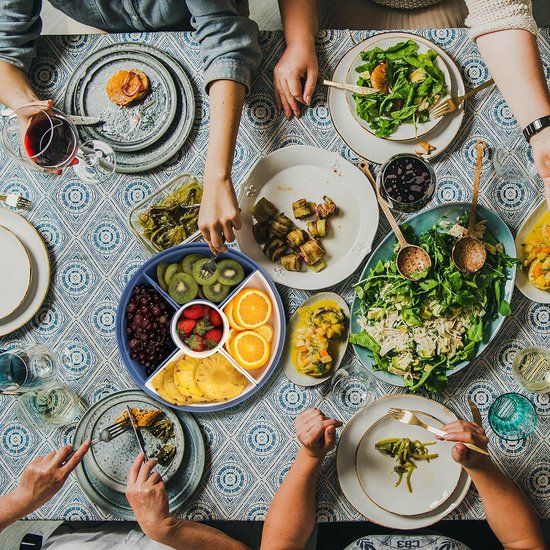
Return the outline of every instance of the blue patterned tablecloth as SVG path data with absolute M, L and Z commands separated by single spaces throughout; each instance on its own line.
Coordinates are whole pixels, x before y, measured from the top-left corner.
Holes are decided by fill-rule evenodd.
M 94 51 L 121 40 L 153 45 L 173 55 L 190 74 L 197 100 L 196 117 L 191 136 L 181 151 L 160 169 L 138 176 L 118 175 L 105 184 L 96 186 L 81 183 L 69 169 L 60 177 L 34 173 L 10 160 L 0 147 L 0 192 L 19 192 L 33 201 L 33 208 L 26 214 L 46 240 L 52 259 L 52 283 L 46 301 L 32 320 L 21 330 L 0 340 L 1 347 L 24 341 L 42 341 L 51 346 L 64 339 L 78 340 L 90 365 L 89 374 L 71 385 L 91 404 L 114 391 L 135 386 L 120 358 L 115 341 L 115 315 L 119 297 L 128 280 L 148 255 L 130 231 L 125 219 L 131 206 L 182 171 L 203 174 L 209 114 L 207 97 L 203 94 L 199 48 L 190 33 L 141 34 L 41 37 L 30 80 L 41 96 L 61 102 L 64 85 L 77 65 Z M 294 418 L 308 407 L 318 406 L 327 414 L 341 415 L 330 400 L 326 385 L 311 389 L 293 386 L 279 369 L 264 389 L 236 408 L 213 414 L 197 415 L 207 447 L 207 462 L 202 482 L 191 500 L 182 508 L 182 515 L 191 519 L 264 520 L 271 499 L 291 465 L 298 445 L 294 436 Z M 234 180 L 237 185 L 260 158 L 275 150 L 293 144 L 306 144 L 337 152 L 355 163 L 358 159 L 335 132 L 328 113 L 326 89 L 316 90 L 312 107 L 298 120 L 286 121 L 276 110 L 271 81 L 272 70 L 285 45 L 281 32 L 265 32 L 259 36 L 265 57 L 245 106 L 234 162 Z M 499 335 L 480 358 L 451 379 L 447 391 L 436 397 L 464 418 L 469 418 L 468 397 L 477 403 L 484 418 L 494 397 L 507 391 L 523 391 L 511 375 L 511 363 L 515 352 L 529 344 L 550 345 L 550 306 L 527 301 L 517 290 L 512 301 L 513 316 L 507 318 Z M 470 200 L 476 137 L 483 136 L 492 147 L 512 132 L 517 125 L 499 91 L 486 90 L 466 103 L 466 118 L 454 144 L 434 162 L 439 183 L 433 203 Z M 488 429 L 494 456 L 501 467 L 524 489 L 541 517 L 550 517 L 550 396 L 530 395 L 540 417 L 535 433 L 524 442 L 510 443 L 499 439 Z M 14 399 L 0 396 L 0 491 L 4 493 L 15 487 L 25 465 L 36 457 L 71 441 L 74 426 L 45 433 L 32 432 L 17 421 Z M 513 230 L 542 197 L 542 183 L 538 178 L 517 185 L 495 178 L 489 147 L 485 155 L 481 203 L 497 211 Z M 466 86 L 473 87 L 488 79 L 488 70 L 465 30 L 439 30 L 420 33 L 443 47 L 460 66 Z M 88 501 L 72 476 L 58 495 L 31 516 L 42 519 L 93 520 L 109 516 Z M 319 489 L 318 519 L 325 522 L 362 519 L 341 494 L 335 470 L 335 458 L 332 452 L 322 467 Z M 341 57 L 356 42 L 370 36 L 369 32 L 326 31 L 319 34 L 317 44 L 321 74 L 330 76 Z M 478 519 L 484 516 L 478 493 L 472 488 L 463 503 L 450 515 L 454 519 Z M 280 287 L 288 316 L 306 297 L 306 292 Z M 546 76 L 550 77 L 550 31 L 542 31 L 539 39 Z M 356 275 L 334 288 L 351 303 Z M 401 392 L 398 388 L 377 381 L 377 396 Z M 383 219 L 376 238 L 376 245 L 390 229 Z M 345 360 L 355 361 L 349 349 Z

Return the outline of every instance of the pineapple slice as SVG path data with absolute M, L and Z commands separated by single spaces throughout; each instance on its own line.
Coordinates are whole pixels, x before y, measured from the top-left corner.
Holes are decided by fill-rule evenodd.
M 201 360 L 196 367 L 195 372 L 195 377 L 197 385 L 200 390 L 208 400 L 215 401 L 224 401 L 236 397 L 242 393 L 246 385 L 247 381 L 245 377 L 232 366 L 228 359 L 220 354 L 216 354 L 208 358 Z
M 156 375 L 152 381 L 153 387 L 158 394 L 164 401 L 177 405 L 181 405 L 185 404 L 183 400 L 179 398 L 179 394 L 177 399 L 168 394 L 165 390 L 164 384 L 165 376 L 166 371 L 171 368 L 169 364 L 169 366 L 162 370 Z
M 187 356 L 178 361 L 175 371 L 174 379 L 176 386 L 180 393 L 195 399 L 199 399 L 204 401 L 204 395 L 197 385 L 195 378 L 195 372 L 199 359 L 188 357 Z

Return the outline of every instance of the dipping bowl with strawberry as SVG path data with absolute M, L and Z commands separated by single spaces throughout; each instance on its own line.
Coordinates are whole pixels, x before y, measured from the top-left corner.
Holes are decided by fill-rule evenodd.
M 214 354 L 225 344 L 229 331 L 229 324 L 225 315 L 220 309 L 210 302 L 200 300 L 196 300 L 186 304 L 176 312 L 172 320 L 171 327 L 172 338 L 178 347 L 192 357 L 203 358 Z

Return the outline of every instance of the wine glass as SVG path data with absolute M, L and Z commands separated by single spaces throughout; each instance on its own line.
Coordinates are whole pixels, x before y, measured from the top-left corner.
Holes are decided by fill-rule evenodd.
M 80 144 L 77 128 L 64 113 L 55 108 L 36 104 L 28 104 L 17 109 L 7 118 L 2 131 L 2 141 L 9 155 L 19 162 L 35 170 L 53 173 L 58 173 L 70 165 L 82 181 L 89 183 L 101 183 L 112 175 L 116 166 L 115 154 L 111 146 L 93 139 Z
M 351 364 L 340 367 L 333 375 L 330 383 L 331 397 L 341 412 L 354 413 L 375 398 L 376 387 L 376 383 L 374 379 L 363 365 Z
M 31 390 L 48 384 L 55 380 L 57 373 L 57 361 L 52 351 L 48 348 L 40 344 L 33 344 L 24 347 L 7 350 L 0 350 L 0 392 L 7 392 L 14 391 L 18 392 Z

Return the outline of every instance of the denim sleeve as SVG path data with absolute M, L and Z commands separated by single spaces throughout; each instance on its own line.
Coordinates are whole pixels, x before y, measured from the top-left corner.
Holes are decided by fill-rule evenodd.
M 0 0 L 0 60 L 7 62 L 27 72 L 36 53 L 35 48 L 42 26 L 40 15 L 42 0 Z
M 204 84 L 206 91 L 214 80 L 232 80 L 242 83 L 249 92 L 252 75 L 257 68 L 261 60 L 261 53 L 258 42 L 258 28 L 255 22 L 244 15 L 240 15 L 236 0 L 187 0 L 187 4 L 192 16 L 191 22 L 196 31 L 196 39 L 201 43 L 201 55 L 204 67 Z

